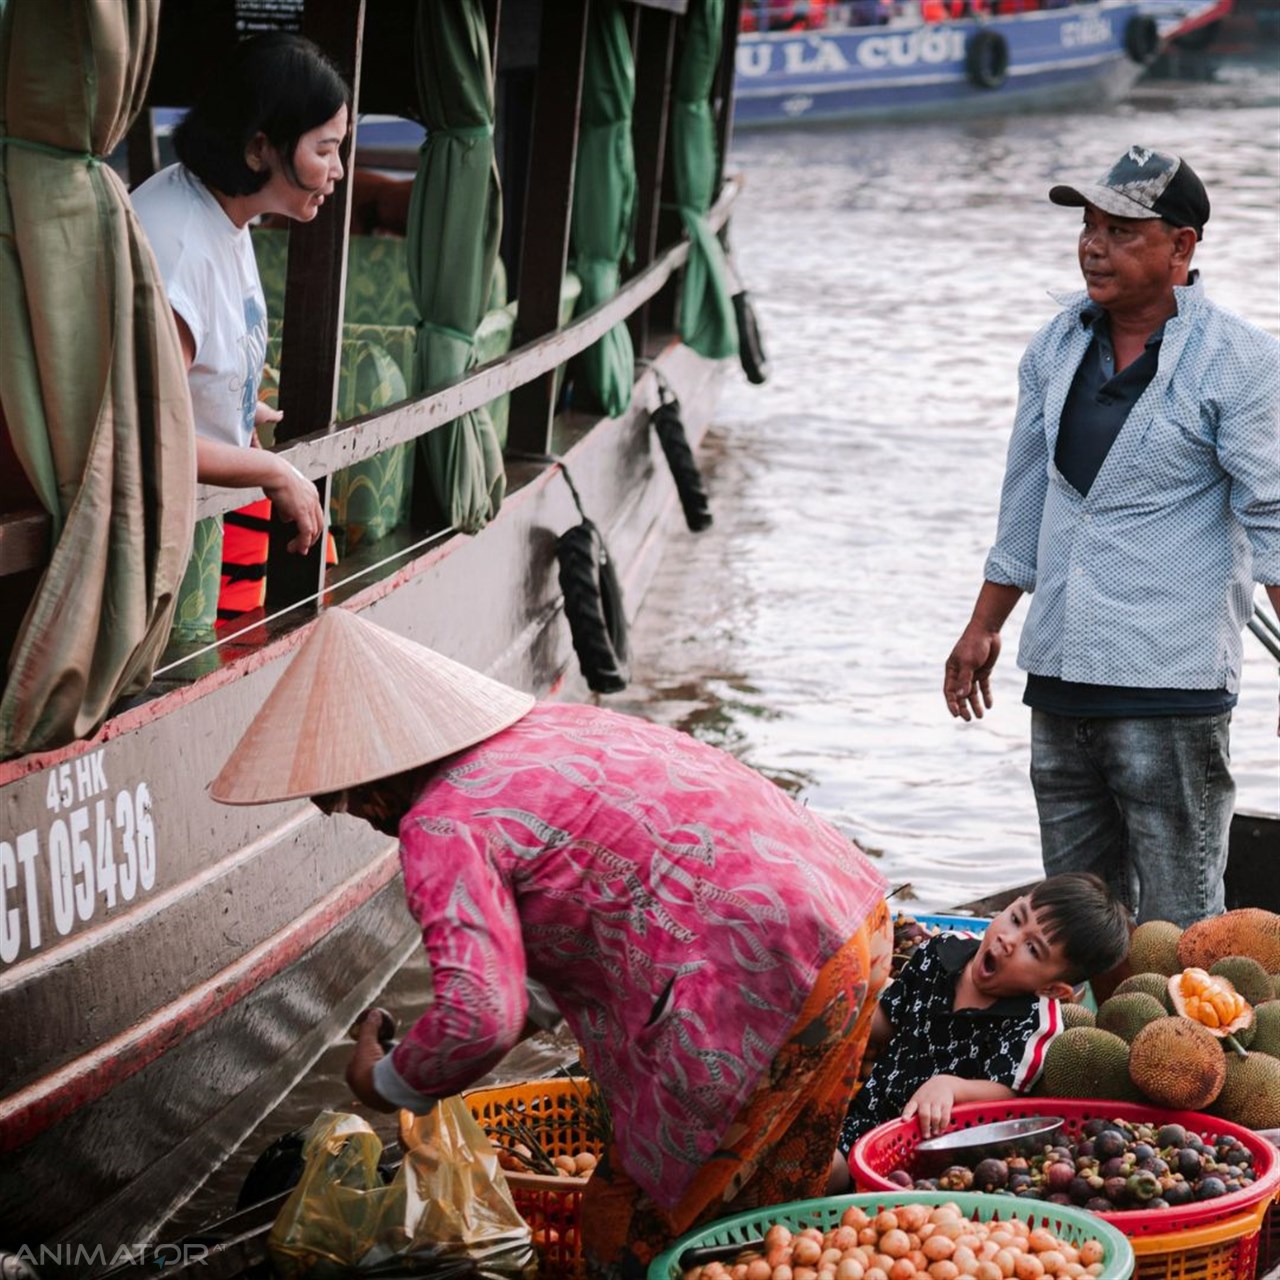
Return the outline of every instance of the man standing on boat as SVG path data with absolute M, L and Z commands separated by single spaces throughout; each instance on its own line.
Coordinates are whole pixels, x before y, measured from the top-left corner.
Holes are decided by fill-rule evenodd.
M 1000 651 L 1000 630 L 1023 592 L 1034 592 L 1017 658 L 1028 677 L 1024 700 L 1032 709 L 1031 777 L 1038 807 L 1045 874 L 1091 870 L 1104 875 L 1144 919 L 1167 919 L 1183 925 L 1223 910 L 1227 838 L 1234 798 L 1227 739 L 1242 663 L 1241 631 L 1250 617 L 1255 582 L 1264 584 L 1273 606 L 1280 610 L 1280 341 L 1209 301 L 1191 261 L 1211 209 L 1204 185 L 1181 158 L 1134 145 L 1096 185 L 1052 187 L 1052 202 L 1084 209 L 1078 256 L 1087 287 L 1035 336 L 1021 360 L 1019 397 L 1001 498 L 998 530 L 972 617 L 945 664 L 944 695 L 950 714 L 967 721 L 991 706 L 990 676 Z

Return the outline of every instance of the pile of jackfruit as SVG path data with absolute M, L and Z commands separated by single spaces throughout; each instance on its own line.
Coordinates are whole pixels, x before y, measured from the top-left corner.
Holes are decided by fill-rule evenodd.
M 1050 1043 L 1037 1094 L 1148 1103 L 1172 1109 L 1204 1112 L 1256 1130 L 1280 1129 L 1280 914 L 1248 907 L 1198 922 L 1183 930 L 1171 922 L 1151 921 L 1138 926 L 1131 939 L 1128 976 L 1094 1014 L 1080 1005 L 1063 1005 L 1065 1030 Z

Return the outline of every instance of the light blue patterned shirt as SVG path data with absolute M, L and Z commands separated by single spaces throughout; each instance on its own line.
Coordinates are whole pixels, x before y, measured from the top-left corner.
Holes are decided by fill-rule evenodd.
M 1019 367 L 1020 390 L 1001 499 L 997 538 L 983 570 L 987 580 L 1035 593 L 1021 635 L 1018 665 L 1030 673 L 1086 683 L 1131 687 L 1238 690 L 1242 653 L 1241 632 L 1252 613 L 1254 583 L 1280 585 L 1280 341 L 1208 300 L 1198 280 L 1175 290 L 1178 312 L 1166 325 L 1156 376 L 1134 406 L 1085 498 L 1066 481 L 1053 462 L 1065 397 L 1092 335 L 1079 319 L 1089 297 L 1084 292 L 1064 300 L 1064 309 L 1030 342 Z

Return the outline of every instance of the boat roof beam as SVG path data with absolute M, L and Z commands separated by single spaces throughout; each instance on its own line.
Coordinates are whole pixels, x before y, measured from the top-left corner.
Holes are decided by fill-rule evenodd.
M 633 117 L 633 134 L 637 180 L 637 201 L 635 243 L 631 275 L 638 275 L 648 268 L 657 253 L 661 199 L 665 175 L 670 96 L 673 77 L 677 24 L 673 12 L 642 8 L 635 15 L 634 35 L 636 96 Z M 648 339 L 650 305 L 646 302 L 632 313 L 629 323 L 634 351 L 644 354 Z
M 590 0 L 557 0 L 542 5 L 529 163 L 529 174 L 521 242 L 515 341 L 523 346 L 558 330 L 563 280 L 567 263 Z M 545 454 L 549 446 L 555 395 L 554 370 L 549 370 L 512 392 L 509 411 L 508 448 L 513 452 Z
M 284 416 L 276 428 L 276 442 L 284 443 L 313 434 L 318 428 L 333 431 L 337 406 L 347 262 L 347 231 L 352 201 L 351 153 L 360 104 L 360 72 L 365 0 L 308 0 L 303 10 L 302 32 L 333 59 L 351 87 L 351 129 L 342 147 L 343 177 L 312 221 L 290 226 L 282 339 L 279 406 Z M 315 595 L 323 586 L 326 537 L 320 537 L 305 556 L 290 552 L 287 545 L 297 530 L 272 514 L 269 538 L 266 608 L 272 613 Z M 330 479 L 328 475 L 316 477 L 322 511 L 328 520 Z

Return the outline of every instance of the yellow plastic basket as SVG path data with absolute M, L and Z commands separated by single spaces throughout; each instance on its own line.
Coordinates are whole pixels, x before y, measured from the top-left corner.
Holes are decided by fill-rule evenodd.
M 1131 1240 L 1136 1259 L 1135 1280 L 1252 1280 L 1257 1273 L 1261 1230 L 1271 1202 L 1265 1200 L 1243 1213 L 1221 1222 L 1172 1233 L 1134 1236 Z
M 583 1114 L 595 1087 L 586 1079 L 555 1079 L 516 1083 L 468 1092 L 462 1096 L 474 1118 L 487 1130 L 504 1122 L 515 1111 L 535 1130 L 541 1145 L 551 1157 L 589 1152 L 599 1157 L 604 1151 L 598 1136 L 588 1133 Z M 585 1275 L 580 1229 L 582 1196 L 587 1179 L 506 1170 L 505 1174 L 516 1208 L 530 1225 L 540 1261 L 539 1273 L 542 1280 L 582 1280 Z M 498 1137 L 494 1145 L 504 1145 Z

